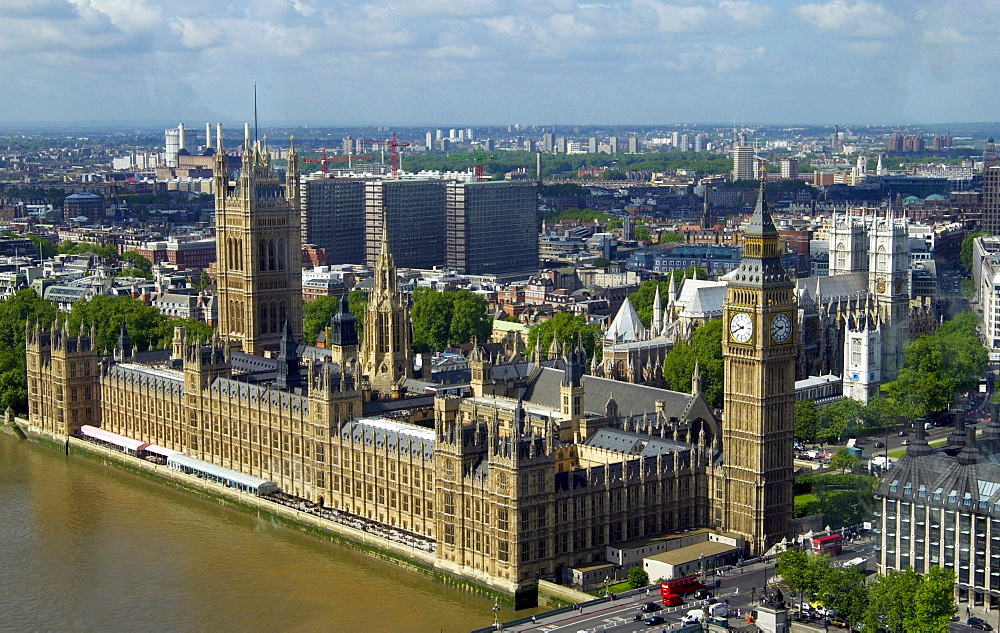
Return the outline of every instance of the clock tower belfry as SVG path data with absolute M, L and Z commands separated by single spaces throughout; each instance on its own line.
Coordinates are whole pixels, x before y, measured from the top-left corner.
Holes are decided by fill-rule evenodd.
M 744 535 L 752 555 L 759 555 L 790 534 L 793 515 L 793 426 L 797 304 L 793 284 L 782 267 L 779 237 L 767 206 L 762 175 L 757 206 L 743 234 L 743 252 L 740 267 L 727 276 L 728 287 L 723 308 L 723 347 L 725 382 L 724 413 L 722 432 L 724 460 L 721 502 L 722 529 Z

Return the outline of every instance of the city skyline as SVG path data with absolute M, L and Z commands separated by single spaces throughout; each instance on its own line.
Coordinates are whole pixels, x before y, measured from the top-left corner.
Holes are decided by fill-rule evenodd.
M 996 47 L 988 33 L 997 6 L 989 3 L 905 3 L 834 0 L 828 2 L 723 0 L 714 2 L 627 0 L 615 2 L 411 2 L 383 5 L 324 4 L 303 0 L 274 3 L 171 3 L 119 0 L 53 0 L 42 2 L 5 1 L 0 40 L 7 62 L 0 75 L 6 89 L 0 99 L 3 123 L 51 122 L 251 119 L 253 112 L 253 80 L 258 80 L 261 123 L 323 122 L 344 125 L 427 125 L 447 120 L 459 125 L 524 124 L 645 124 L 710 121 L 780 125 L 815 122 L 919 124 L 991 120 L 989 85 L 997 82 L 997 70 L 988 63 Z

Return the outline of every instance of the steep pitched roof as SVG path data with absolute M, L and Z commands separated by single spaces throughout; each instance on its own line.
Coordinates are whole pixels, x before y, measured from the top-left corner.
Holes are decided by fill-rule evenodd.
M 647 331 L 627 296 L 620 309 L 605 334 L 605 340 L 611 342 L 630 342 L 647 338 Z

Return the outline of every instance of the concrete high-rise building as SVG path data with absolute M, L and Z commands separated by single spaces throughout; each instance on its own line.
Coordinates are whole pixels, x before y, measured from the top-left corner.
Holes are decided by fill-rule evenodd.
M 219 334 L 249 354 L 261 354 L 266 350 L 277 350 L 283 338 L 283 327 L 287 324 L 295 341 L 301 339 L 302 325 L 301 254 L 299 169 L 294 144 L 289 151 L 285 187 L 281 185 L 271 168 L 269 153 L 245 133 L 240 172 L 234 186 L 230 186 L 228 169 L 221 137 L 217 140 L 216 161 L 214 172 L 217 260 Z
M 496 146 L 494 139 L 484 139 L 483 144 L 484 150 L 488 152 L 494 151 Z
M 364 264 L 366 260 L 365 237 L 365 181 L 361 179 L 337 178 L 324 178 L 305 181 L 303 186 L 304 200 L 302 215 L 302 242 L 326 249 L 328 264 Z
M 474 132 L 474 128 L 466 128 L 465 131 L 465 136 L 467 140 L 471 142 L 475 140 Z
M 739 180 L 753 180 L 757 178 L 755 171 L 754 158 L 754 148 L 742 145 L 737 145 L 733 150 L 733 169 L 732 176 L 734 181 Z
M 543 134 L 541 144 L 541 151 L 548 153 L 552 153 L 554 150 L 554 134 L 547 132 Z
M 429 268 L 445 265 L 445 251 L 443 247 L 446 241 L 445 216 L 446 181 L 434 180 L 381 180 L 366 182 L 366 262 L 369 267 L 374 267 L 380 254 L 384 222 L 386 238 L 397 266 L 408 268 Z
M 179 132 L 176 128 L 165 129 L 165 147 L 164 158 L 166 167 L 177 167 L 177 158 L 180 147 L 179 144 Z
M 597 137 L 590 137 L 588 140 L 588 153 L 597 153 Z
M 618 147 L 618 139 L 614 136 L 609 137 L 609 141 L 610 153 L 613 154 L 617 153 Z
M 994 138 L 989 138 L 985 146 L 984 153 L 982 181 L 982 220 L 981 229 L 993 235 L 1000 234 L 1000 168 L 997 164 L 996 148 Z
M 799 162 L 798 158 L 791 157 L 789 158 L 785 158 L 780 160 L 781 175 L 782 179 L 789 180 L 794 180 L 798 178 L 799 172 L 798 168 Z
M 538 151 L 537 145 L 535 139 L 524 139 L 524 150 L 530 152 L 534 152 Z
M 628 153 L 633 154 L 638 153 L 638 142 L 637 137 L 633 136 L 628 136 Z
M 535 272 L 538 266 L 538 235 L 536 226 L 537 204 L 537 183 L 525 181 L 506 182 L 451 182 L 447 185 L 446 228 L 447 233 L 446 252 L 446 266 L 467 274 L 480 275 Z
M 453 128 L 449 130 L 449 133 L 448 138 L 451 140 L 455 140 L 458 138 L 456 129 Z
M 730 275 L 723 310 L 723 347 L 725 382 L 724 409 L 726 413 L 722 429 L 723 445 L 729 447 L 724 467 L 726 483 L 723 529 L 746 536 L 753 552 L 760 554 L 790 535 L 794 506 L 793 487 L 793 414 L 797 344 L 797 304 L 794 285 L 785 272 L 780 257 L 782 251 L 777 232 L 768 209 L 762 179 L 756 209 L 743 234 L 743 249 L 741 267 Z
M 425 145 L 428 150 L 433 148 L 433 135 L 431 131 L 427 131 L 425 135 Z
M 442 140 L 443 136 L 443 130 L 439 129 L 435 130 L 435 141 L 439 141 Z
M 567 151 L 567 141 L 565 137 L 557 137 L 555 140 L 554 153 L 560 153 L 565 154 Z

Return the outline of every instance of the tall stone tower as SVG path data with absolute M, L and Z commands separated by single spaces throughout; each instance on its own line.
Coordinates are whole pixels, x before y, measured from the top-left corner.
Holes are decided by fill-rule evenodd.
M 881 376 L 882 383 L 895 380 L 904 360 L 903 348 L 909 337 L 909 245 L 907 219 L 894 217 L 891 201 L 884 216 L 876 215 L 872 224 L 869 252 L 869 292 L 873 294 L 882 319 L 886 322 L 881 343 L 882 349 Z
M 724 455 L 723 529 L 744 535 L 753 554 L 763 553 L 790 533 L 790 522 L 793 517 L 793 413 L 796 348 L 796 303 L 793 285 L 781 264 L 779 238 L 766 204 L 762 178 L 757 206 L 743 236 L 743 257 L 740 267 L 728 276 L 729 283 L 723 309 L 724 328 L 723 347 L 726 390 L 722 431 Z
M 411 332 L 407 305 L 398 290 L 396 268 L 393 257 L 389 250 L 385 231 L 383 229 L 380 253 L 374 265 L 374 281 L 367 305 L 361 353 L 362 374 L 368 377 L 371 389 L 380 393 L 381 397 L 399 397 L 403 379 L 412 377 Z
M 283 187 L 272 171 L 268 150 L 245 135 L 240 173 L 231 187 L 220 132 L 217 140 L 215 174 L 215 196 L 219 315 L 219 332 L 231 343 L 252 354 L 261 354 L 266 350 L 277 350 L 281 342 L 283 323 L 288 322 L 295 340 L 301 340 L 302 316 L 299 174 L 294 143 L 289 151 L 286 182 Z

